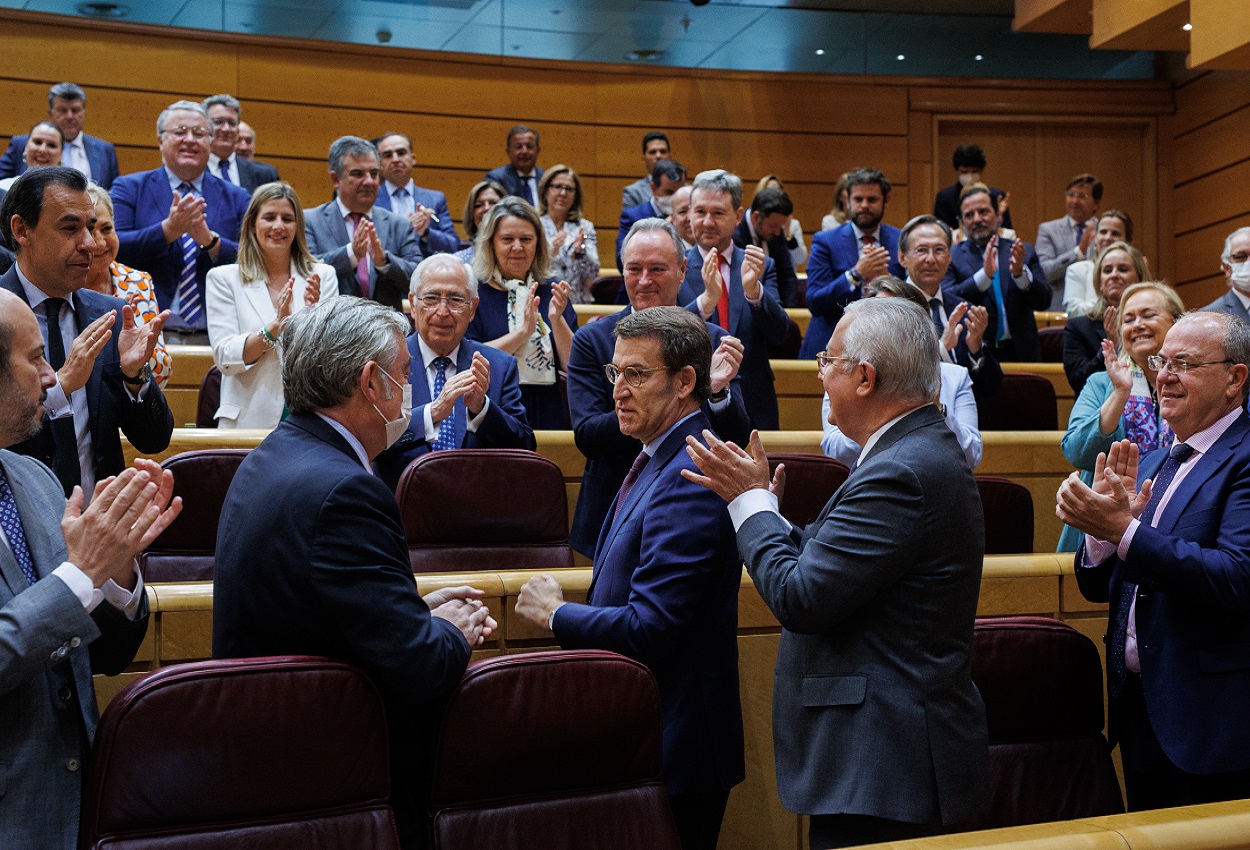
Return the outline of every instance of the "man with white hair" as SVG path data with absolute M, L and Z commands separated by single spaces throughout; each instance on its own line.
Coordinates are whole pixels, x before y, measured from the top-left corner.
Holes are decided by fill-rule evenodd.
M 1236 230 L 1226 238 L 1221 258 L 1221 268 L 1226 278 L 1229 291 L 1201 309 L 1205 311 L 1224 313 L 1236 316 L 1246 322 L 1250 322 L 1250 227 L 1243 227 Z

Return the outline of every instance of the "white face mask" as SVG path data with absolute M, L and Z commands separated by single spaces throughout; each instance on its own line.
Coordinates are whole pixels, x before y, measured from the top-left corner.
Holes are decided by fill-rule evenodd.
M 654 201 L 657 208 L 666 216 L 671 215 L 673 206 L 673 196 L 667 196 L 665 197 L 654 197 Z
M 974 183 L 981 182 L 981 172 L 963 172 L 958 175 L 958 180 L 961 186 L 966 187 Z
M 402 400 L 400 418 L 393 420 L 387 420 L 384 414 L 373 404 L 375 409 L 383 419 L 385 423 L 386 441 L 387 448 L 393 445 L 407 430 L 412 418 L 412 388 L 410 384 L 401 384 L 382 369 L 382 374 L 393 383 L 402 388 Z
M 1230 280 L 1234 287 L 1245 294 L 1250 294 L 1250 259 L 1243 262 L 1230 264 Z

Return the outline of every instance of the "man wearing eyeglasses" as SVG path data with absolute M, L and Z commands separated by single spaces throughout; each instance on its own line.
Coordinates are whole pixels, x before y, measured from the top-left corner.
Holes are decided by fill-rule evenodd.
M 172 311 L 164 329 L 167 343 L 208 344 L 205 304 L 205 279 L 209 268 L 236 262 L 241 223 L 250 199 L 247 191 L 223 181 L 207 171 L 212 131 L 207 113 L 199 103 L 182 100 L 168 106 L 157 119 L 157 131 L 163 163 L 160 168 L 119 177 L 111 188 L 119 246 L 118 261 L 151 273 L 159 306 Z
M 1221 258 L 1221 269 L 1225 275 L 1229 291 L 1201 310 L 1225 313 L 1236 316 L 1244 321 L 1250 322 L 1250 227 L 1240 227 L 1226 238 Z
M 610 383 L 620 431 L 642 445 L 603 525 L 595 555 L 594 575 L 585 604 L 565 602 L 559 583 L 548 574 L 530 579 L 521 590 L 516 607 L 517 616 L 539 627 L 551 629 L 562 647 L 610 649 L 645 663 L 657 678 L 663 713 L 663 776 L 683 850 L 715 850 L 730 789 L 745 777 L 736 647 L 737 597 L 742 571 L 725 505 L 716 496 L 684 478 L 681 473 L 694 468 L 683 447 L 712 426 L 699 407 L 711 392 L 712 343 L 704 322 L 677 306 L 660 306 L 634 312 L 615 323 L 615 347 L 609 362 L 599 367 Z
M 1121 745 L 1128 809 L 1138 810 L 1250 798 L 1250 731 L 1243 714 L 1250 691 L 1250 424 L 1245 411 L 1250 344 L 1250 326 L 1235 317 L 1211 312 L 1193 312 L 1182 317 L 1169 329 L 1159 355 L 1151 358 L 1162 415 L 1176 436 L 1168 450 L 1155 451 L 1138 465 L 1138 448 L 1128 440 L 1112 445 L 1108 456 L 1099 455 L 1092 488 L 1073 476 L 1062 484 L 1056 497 L 1058 518 L 1086 534 L 1076 557 L 1076 577 L 1082 594 L 1091 601 L 1109 603 L 1107 649 L 1110 741 Z
M 241 103 L 230 94 L 217 94 L 205 99 L 203 105 L 211 122 L 212 132 L 208 169 L 216 176 L 244 189 L 250 194 L 261 185 L 281 180 L 277 168 L 272 165 L 239 156 L 234 150 L 241 133 Z
M 533 450 L 537 447 L 533 432 L 526 422 L 515 357 L 463 337 L 477 307 L 477 281 L 466 264 L 449 254 L 436 254 L 420 262 L 413 274 L 410 289 L 411 315 L 417 330 L 406 338 L 411 360 L 408 380 L 412 388 L 412 419 L 404 435 L 376 459 L 375 466 L 380 476 L 393 490 L 407 465 L 417 457 L 431 451 L 464 448 L 516 448 Z

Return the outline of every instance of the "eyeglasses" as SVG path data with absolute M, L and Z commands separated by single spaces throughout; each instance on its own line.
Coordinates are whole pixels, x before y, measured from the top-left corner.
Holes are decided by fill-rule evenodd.
M 826 351 L 817 352 L 816 359 L 819 371 L 824 371 L 833 361 L 843 361 L 857 364 L 859 361 L 854 358 L 843 356 L 832 355 Z
M 212 118 L 211 122 L 213 126 L 239 127 L 239 120 L 232 118 Z
M 1165 368 L 1172 373 L 1179 376 L 1185 374 L 1188 370 L 1205 366 L 1221 364 L 1225 365 L 1236 363 L 1231 359 L 1191 363 L 1177 358 L 1166 358 L 1159 355 L 1152 355 L 1147 358 L 1147 366 L 1157 373 L 1162 372 Z
M 571 185 L 559 185 L 553 184 L 548 187 L 548 192 L 554 192 L 572 194 L 576 193 L 576 187 Z
M 618 369 L 614 364 L 605 364 L 603 368 L 605 375 L 610 383 L 614 386 L 622 375 L 630 387 L 639 388 L 644 382 L 648 374 L 658 371 L 668 371 L 666 367 L 643 368 L 635 366 L 628 366 L 623 369 Z
M 205 140 L 211 135 L 209 131 L 201 128 L 177 127 L 179 128 L 169 128 L 162 131 L 162 135 L 169 135 L 176 139 L 191 137 L 197 140 Z
M 423 309 L 430 312 L 437 310 L 440 304 L 446 304 L 450 312 L 457 314 L 466 312 L 471 307 L 471 300 L 458 295 L 446 296 L 441 296 L 433 294 L 427 294 L 415 299 L 416 303 Z

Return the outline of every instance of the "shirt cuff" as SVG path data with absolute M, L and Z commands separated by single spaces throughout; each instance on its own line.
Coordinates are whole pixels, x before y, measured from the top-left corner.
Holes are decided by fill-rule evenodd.
M 990 287 L 992 283 L 992 279 L 985 273 L 984 268 L 979 268 L 974 274 L 973 279 L 980 291 L 987 291 Z
M 565 601 L 560 603 L 553 609 L 548 618 L 547 624 L 548 630 L 554 632 L 554 619 L 557 611 L 566 604 L 569 604 Z
M 725 387 L 725 397 L 719 400 L 708 399 L 709 409 L 714 413 L 719 413 L 725 410 L 728 406 L 732 397 L 732 391 L 730 387 Z
M 1086 533 L 1085 538 L 1085 556 L 1084 560 L 1086 566 L 1098 566 L 1116 552 L 1116 546 Z
M 55 385 L 48 389 L 45 404 L 50 419 L 58 419 L 68 416 L 72 416 L 72 404 L 57 378 Z
M 1137 530 L 1140 526 L 1140 519 L 1134 518 L 1130 522 L 1116 550 L 1121 560 L 1126 558 L 1133 539 Z
M 736 532 L 749 517 L 761 512 L 772 512 L 780 517 L 777 496 L 765 488 L 753 488 L 741 494 L 729 503 L 728 510 Z
M 1027 289 L 1032 281 L 1032 276 L 1030 271 L 1026 265 L 1021 276 L 1013 276 L 1013 280 L 1020 289 Z
M 53 574 L 62 580 L 75 595 L 88 613 L 92 612 L 101 602 L 107 601 L 132 620 L 136 619 L 144 589 L 142 577 L 136 566 L 135 571 L 136 585 L 133 591 L 126 590 L 110 579 L 100 588 L 95 588 L 92 582 L 80 568 L 67 560 L 53 570 Z
M 487 397 L 480 412 L 475 416 L 471 417 L 466 424 L 466 430 L 471 433 L 475 433 L 483 421 L 490 407 L 490 399 Z
M 422 413 L 424 432 L 426 441 L 432 443 L 437 439 L 439 432 L 439 428 L 432 422 L 431 405 L 428 404 L 424 406 Z

